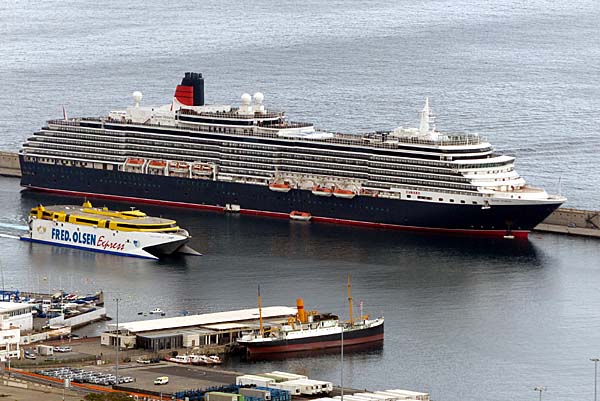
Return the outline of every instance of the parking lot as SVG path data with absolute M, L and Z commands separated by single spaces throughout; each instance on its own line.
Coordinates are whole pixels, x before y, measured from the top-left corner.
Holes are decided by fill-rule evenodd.
M 187 389 L 195 389 L 236 383 L 234 378 L 242 373 L 221 370 L 216 367 L 206 367 L 187 365 L 179 365 L 167 362 L 163 362 L 155 364 L 141 364 L 133 362 L 119 365 L 119 385 L 136 390 L 146 390 L 167 393 L 171 393 Z M 60 367 L 34 370 L 37 374 L 60 379 L 68 379 L 76 383 L 85 383 L 102 386 L 112 386 L 116 383 L 115 365 L 103 365 L 101 366 L 90 366 L 83 368 Z M 153 384 L 157 377 L 167 376 L 169 380 L 168 384 L 160 385 Z
M 34 372 L 38 374 L 49 377 L 58 378 L 64 380 L 69 380 L 76 383 L 85 383 L 108 386 L 116 384 L 117 378 L 115 374 L 106 372 L 100 372 L 93 370 L 65 367 L 58 367 L 60 368 L 41 369 Z M 134 381 L 133 377 L 119 375 L 118 382 L 122 384 L 130 383 Z

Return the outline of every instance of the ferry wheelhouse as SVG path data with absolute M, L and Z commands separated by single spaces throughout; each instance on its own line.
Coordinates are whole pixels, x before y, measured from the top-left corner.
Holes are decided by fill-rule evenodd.
M 438 132 L 432 127 L 428 101 L 420 113 L 420 127 L 361 134 L 342 134 L 316 130 L 312 124 L 288 121 L 284 113 L 265 109 L 263 93 L 242 95 L 240 107 L 204 104 L 204 81 L 201 74 L 186 73 L 171 103 L 161 107 L 141 106 L 142 93 L 134 92 L 134 106 L 100 117 L 53 120 L 25 141 L 20 154 L 23 186 L 28 189 L 72 195 L 223 211 L 226 205 L 235 205 L 241 213 L 287 218 L 292 210 L 310 212 L 313 221 L 364 226 L 513 237 L 526 237 L 528 232 L 565 201 L 563 197 L 549 195 L 542 189 L 529 186 L 515 170 L 513 157 L 496 153 L 488 141 L 476 134 L 449 134 Z

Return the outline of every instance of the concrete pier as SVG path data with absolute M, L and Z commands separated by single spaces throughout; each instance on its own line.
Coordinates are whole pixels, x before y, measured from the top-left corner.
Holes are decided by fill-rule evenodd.
M 13 152 L 0 151 L 0 175 L 5 176 L 17 177 L 21 177 L 20 165 L 18 155 L 17 153 Z

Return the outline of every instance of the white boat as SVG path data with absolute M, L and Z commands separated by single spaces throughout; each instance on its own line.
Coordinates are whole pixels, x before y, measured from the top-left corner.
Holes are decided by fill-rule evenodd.
M 328 197 L 332 196 L 333 192 L 334 191 L 330 188 L 319 186 L 314 186 L 311 191 L 313 195 L 320 196 Z
M 296 211 L 292 211 L 290 214 L 290 219 L 298 221 L 310 221 L 312 217 L 311 213 L 306 212 Z
M 290 191 L 291 190 L 291 186 L 289 184 L 285 183 L 272 183 L 268 186 L 271 191 L 278 192 L 286 193 Z
M 186 245 L 190 238 L 189 233 L 177 225 L 176 221 L 167 219 L 148 216 L 139 210 L 113 211 L 106 208 L 94 208 L 87 200 L 82 206 L 68 205 L 45 206 L 40 205 L 31 209 L 28 222 L 29 226 L 29 232 L 19 238 L 22 240 L 75 248 L 120 255 L 157 259 L 161 256 L 178 252 L 199 255 L 198 253 Z
M 355 197 L 356 195 L 356 193 L 355 192 L 351 190 L 341 189 L 336 189 L 332 192 L 335 197 L 347 199 L 351 199 Z
M 164 359 L 170 362 L 181 364 L 192 364 L 192 358 L 188 355 L 176 355 L 178 356 L 174 356 L 170 357 L 168 356 Z

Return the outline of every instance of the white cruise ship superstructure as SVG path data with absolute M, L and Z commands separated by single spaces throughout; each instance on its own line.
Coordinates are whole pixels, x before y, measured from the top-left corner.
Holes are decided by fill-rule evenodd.
M 361 134 L 332 133 L 316 130 L 312 124 L 289 121 L 284 113 L 265 109 L 263 93 L 242 94 L 240 107 L 204 104 L 204 79 L 200 73 L 186 73 L 171 102 L 161 107 L 141 106 L 142 93 L 134 92 L 134 105 L 123 110 L 111 111 L 102 117 L 52 120 L 26 140 L 20 153 L 23 186 L 28 189 L 83 197 L 122 200 L 220 211 L 233 210 L 246 214 L 288 218 L 292 212 L 310 214 L 312 223 L 326 222 L 361 226 L 526 238 L 528 232 L 566 200 L 529 185 L 515 170 L 513 157 L 496 153 L 489 142 L 476 134 L 450 134 L 439 132 L 432 127 L 428 101 L 420 113 L 419 127 Z

